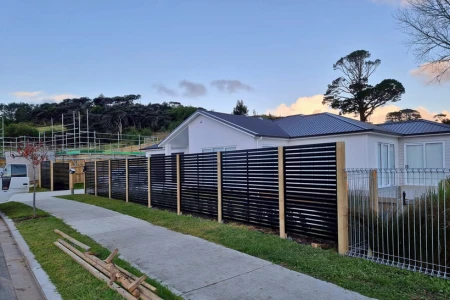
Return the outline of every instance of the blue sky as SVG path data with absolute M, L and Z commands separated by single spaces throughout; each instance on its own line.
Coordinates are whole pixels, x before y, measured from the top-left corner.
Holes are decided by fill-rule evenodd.
M 394 78 L 403 83 L 406 89 L 403 100 L 396 105 L 403 108 L 423 107 L 431 112 L 450 111 L 449 84 L 429 85 L 425 76 L 413 76 L 410 72 L 418 66 L 404 43 L 406 36 L 396 29 L 392 15 L 401 0 L 323 0 L 310 1 L 290 0 L 205 0 L 83 1 L 18 1 L 3 1 L 0 5 L 0 98 L 2 102 L 21 101 L 38 103 L 47 100 L 58 100 L 71 95 L 95 97 L 101 93 L 111 96 L 135 93 L 142 95 L 142 102 L 176 101 L 217 111 L 230 112 L 238 99 L 243 99 L 249 108 L 261 113 L 269 110 L 283 114 L 312 112 L 326 110 L 317 107 L 320 95 L 324 93 L 328 84 L 340 74 L 332 69 L 333 62 L 356 49 L 370 50 L 373 58 L 381 58 L 382 64 L 372 78 L 372 84 L 386 78 Z M 284 102 L 288 111 L 279 108 Z

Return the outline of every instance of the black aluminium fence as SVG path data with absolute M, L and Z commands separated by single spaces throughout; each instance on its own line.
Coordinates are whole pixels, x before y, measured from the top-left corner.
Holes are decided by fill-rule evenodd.
M 178 203 L 182 212 L 191 213 L 213 217 L 221 215 L 224 220 L 235 221 L 254 225 L 280 229 L 280 194 L 284 196 L 283 216 L 286 233 L 303 235 L 336 242 L 338 238 L 337 181 L 337 143 L 282 147 L 282 151 L 276 147 L 259 149 L 241 150 L 217 153 L 186 154 L 133 159 L 128 159 L 128 179 L 126 176 L 126 160 L 97 161 L 97 195 L 109 197 L 109 164 L 111 164 L 111 198 L 126 200 L 126 181 L 128 180 L 128 201 L 146 205 L 151 202 L 151 206 L 178 211 Z M 150 160 L 150 194 L 149 191 L 148 164 Z M 285 163 L 279 167 L 280 159 Z M 280 167 L 283 173 L 279 174 Z
M 148 205 L 148 158 L 137 158 L 133 159 L 128 159 L 128 179 L 129 201 L 132 202 L 144 205 Z
M 49 161 L 44 161 L 42 162 L 41 163 L 40 169 L 41 175 L 41 184 L 40 182 L 41 187 L 49 189 L 51 188 L 51 162 Z
M 159 156 L 151 157 L 151 162 L 150 166 L 151 170 L 151 200 L 152 206 L 170 209 L 177 209 L 177 167 L 176 154 L 171 156 Z
M 181 203 L 181 210 L 192 213 L 201 214 L 208 216 L 217 216 L 218 210 L 217 191 L 218 193 L 217 178 L 217 153 L 205 153 L 203 154 L 192 154 L 180 156 L 181 186 L 181 199 L 184 199 Z
M 126 159 L 113 159 L 115 160 L 110 160 L 111 168 L 110 172 L 111 180 L 111 197 L 115 199 L 126 200 Z
M 69 163 L 54 163 L 53 166 L 53 190 L 55 191 L 64 190 L 68 190 L 70 189 L 69 180 Z
M 337 240 L 337 217 L 338 213 L 337 208 L 337 175 L 336 152 L 336 143 L 286 147 L 284 149 L 285 191 L 285 202 L 286 232 L 311 236 L 328 240 Z
M 89 194 L 95 194 L 95 162 L 86 162 L 85 165 L 85 185 L 86 193 Z
M 98 196 L 109 197 L 109 162 L 107 161 L 98 161 L 96 166 L 97 170 L 97 179 L 96 177 L 97 183 L 97 194 Z
M 225 152 L 222 153 L 222 195 L 223 217 L 226 220 L 232 220 L 252 224 L 277 228 L 279 227 L 279 202 L 278 179 L 278 148 L 264 148 L 260 149 Z

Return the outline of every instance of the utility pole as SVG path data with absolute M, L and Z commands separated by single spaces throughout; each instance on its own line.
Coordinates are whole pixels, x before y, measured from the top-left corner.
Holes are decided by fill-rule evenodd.
M 5 159 L 6 159 L 5 152 L 5 143 L 4 138 L 5 140 L 4 122 L 4 118 L 2 115 L 2 154 Z
M 90 110 L 86 109 L 86 122 L 87 128 L 86 126 L 87 137 L 88 149 L 90 149 L 90 140 L 89 125 L 89 111 Z

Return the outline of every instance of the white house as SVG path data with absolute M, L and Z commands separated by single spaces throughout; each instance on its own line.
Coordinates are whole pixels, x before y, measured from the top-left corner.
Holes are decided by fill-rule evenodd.
M 216 152 L 279 146 L 312 144 L 344 141 L 346 146 L 346 168 L 441 168 L 450 169 L 450 126 L 432 121 L 421 120 L 375 125 L 328 113 L 322 113 L 310 115 L 296 115 L 273 120 L 198 110 L 179 126 L 165 139 L 160 144 L 141 149 L 146 151 L 147 156 L 160 154 Z

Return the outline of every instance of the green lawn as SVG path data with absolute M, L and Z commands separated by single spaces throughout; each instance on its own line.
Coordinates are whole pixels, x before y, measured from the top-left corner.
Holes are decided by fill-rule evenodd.
M 58 229 L 70 235 L 76 239 L 92 247 L 92 251 L 97 254 L 98 258 L 104 259 L 108 256 L 110 252 L 88 237 L 79 233 L 59 219 L 51 216 L 47 213 L 37 209 L 37 219 L 31 219 L 32 212 L 32 208 L 24 204 L 15 202 L 0 204 L 0 210 L 16 222 L 16 226 L 40 264 L 46 272 L 57 289 L 64 299 L 122 299 L 122 297 L 116 292 L 107 287 L 106 283 L 96 278 L 53 244 L 60 236 L 53 232 L 54 229 Z M 148 279 L 147 281 L 158 288 L 158 295 L 164 299 L 183 299 L 175 295 L 155 281 Z M 139 276 L 143 275 L 124 260 L 115 258 L 114 263 Z
M 37 127 L 38 131 L 42 133 L 43 132 L 51 133 L 52 130 L 52 126 L 43 126 L 41 127 Z M 67 129 L 61 126 L 63 125 L 60 124 L 54 124 L 53 126 L 53 130 L 54 132 L 66 131 Z
M 209 220 L 185 215 L 179 216 L 175 213 L 156 209 L 149 209 L 141 205 L 89 195 L 73 195 L 60 197 L 102 207 L 135 217 L 175 231 L 199 237 L 204 239 L 272 262 L 293 270 L 327 281 L 334 283 L 344 288 L 355 291 L 367 296 L 382 299 L 450 299 L 450 285 L 449 281 L 374 263 L 366 260 L 337 255 L 335 250 L 327 250 L 315 249 L 307 245 L 302 245 L 292 241 L 281 239 L 277 236 L 252 230 L 248 226 L 232 224 L 222 224 Z

